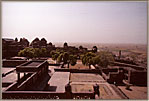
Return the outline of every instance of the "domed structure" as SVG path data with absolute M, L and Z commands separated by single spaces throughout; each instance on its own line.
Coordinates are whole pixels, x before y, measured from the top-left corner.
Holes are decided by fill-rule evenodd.
M 46 47 L 47 46 L 47 42 L 45 38 L 42 38 L 40 42 L 41 47 Z
M 97 52 L 98 49 L 97 46 L 93 46 L 92 50 L 94 53 Z
M 52 46 L 53 44 L 50 42 L 48 45 Z
M 29 41 L 25 38 L 23 38 L 21 43 L 23 46 L 24 47 L 28 47 L 29 45 Z
M 31 43 L 30 46 L 32 46 L 34 48 L 39 48 L 40 44 L 40 42 L 39 38 L 35 38 Z
M 35 42 L 40 41 L 38 37 L 36 37 L 33 41 L 33 42 L 35 41 L 37 41 Z
M 18 42 L 18 39 L 16 38 L 15 37 L 15 41 Z
M 67 49 L 68 45 L 65 41 L 64 46 L 65 49 L 66 47 Z

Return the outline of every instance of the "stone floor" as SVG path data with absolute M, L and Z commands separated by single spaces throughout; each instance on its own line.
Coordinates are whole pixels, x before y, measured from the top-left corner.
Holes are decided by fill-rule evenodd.
M 2 74 L 6 74 L 10 72 L 15 70 L 15 68 L 1 68 L 2 72 Z
M 49 91 L 51 90 L 57 92 L 65 92 L 65 84 L 66 86 L 69 82 L 69 78 L 70 72 L 55 72 L 52 76 L 50 80 L 48 82 L 49 86 L 50 84 Z
M 12 83 L 16 81 L 17 81 L 17 74 L 14 72 L 11 73 L 2 78 L 2 83 Z M 20 73 L 20 77 L 23 77 L 25 75 L 22 73 Z
M 133 86 L 130 87 L 130 90 L 124 89 L 127 87 L 123 86 L 118 86 L 119 89 L 130 99 L 147 99 L 148 98 L 147 94 L 147 90 L 148 88 L 147 87 Z
M 80 82 L 84 81 L 89 82 L 104 81 L 105 81 L 102 77 L 102 76 L 98 74 L 88 73 L 71 73 L 70 78 L 71 78 L 70 81 L 75 82 Z
M 83 92 L 81 91 L 92 92 L 93 90 L 93 86 L 94 84 L 98 84 L 100 88 L 98 89 L 102 92 L 100 92 L 101 96 L 100 99 L 124 99 L 114 90 L 116 89 L 112 89 L 114 88 L 110 86 L 110 84 L 105 81 L 99 74 L 85 73 L 71 73 L 70 76 L 70 82 L 72 83 L 70 83 L 72 87 L 72 91 L 75 92 Z M 119 92 L 123 92 L 127 98 L 132 99 L 147 99 L 147 87 L 131 86 L 131 90 L 126 90 L 125 88 L 127 87 L 123 86 L 118 86 L 115 88 L 119 89 Z M 51 73 L 53 74 L 55 73 L 53 69 L 58 67 L 53 67 L 55 66 L 48 68 L 51 69 Z M 61 76 L 56 76 L 58 77 L 54 77 L 57 78 L 61 78 Z M 60 81 L 62 80 L 59 79 L 54 79 Z M 61 82 L 57 83 L 55 84 L 61 84 L 59 83 Z M 55 88 L 55 92 L 56 90 L 58 88 Z
M 72 69 L 89 69 L 89 66 L 86 66 L 81 63 L 83 62 L 77 61 L 77 64 L 74 66 L 70 65 L 69 68 Z
M 28 64 L 24 65 L 27 66 L 37 66 L 43 62 L 37 61 L 36 62 L 32 62 Z
M 99 86 L 100 95 L 100 99 L 122 99 L 122 97 L 115 92 L 115 90 L 111 87 L 109 83 L 108 83 L 103 79 L 101 75 L 97 74 L 87 73 L 71 73 L 71 75 L 70 79 L 72 88 L 72 92 L 93 92 L 93 85 L 98 84 Z

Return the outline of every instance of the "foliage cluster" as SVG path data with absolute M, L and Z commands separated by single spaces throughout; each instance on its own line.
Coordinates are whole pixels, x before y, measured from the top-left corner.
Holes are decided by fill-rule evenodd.
M 54 51 L 51 51 L 51 53 L 52 59 L 57 61 L 58 63 L 63 62 L 65 64 L 70 63 L 71 65 L 75 65 L 77 61 L 77 56 L 72 54 L 67 53 L 69 52 L 65 52 L 62 50 L 58 50 Z
M 114 61 L 114 58 L 110 52 L 104 51 L 99 51 L 101 52 L 94 54 L 96 53 L 90 52 L 87 53 L 83 56 L 82 56 L 81 60 L 82 58 L 82 62 L 84 65 L 88 65 L 90 68 L 90 65 L 96 65 L 96 64 L 103 67 L 107 67 L 110 63 L 112 61 Z
M 36 57 L 34 58 L 39 57 L 46 57 L 48 53 L 47 52 L 46 48 L 26 48 L 22 50 L 21 50 L 18 52 L 18 56 L 21 56 L 31 58 Z

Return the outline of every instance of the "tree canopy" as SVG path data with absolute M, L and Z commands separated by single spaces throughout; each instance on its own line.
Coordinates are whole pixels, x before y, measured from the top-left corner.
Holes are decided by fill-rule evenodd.
M 90 65 L 96 65 L 96 64 L 103 67 L 107 67 L 110 63 L 110 61 L 114 61 L 114 59 L 111 53 L 104 51 L 102 51 L 96 54 L 91 52 L 86 53 L 82 58 L 82 62 L 85 66 L 86 65 L 90 67 Z
M 47 52 L 46 48 L 40 48 L 42 49 L 38 48 L 26 48 L 22 50 L 21 50 L 18 52 L 18 56 L 22 56 L 30 58 L 36 57 L 34 58 L 39 57 L 43 57 L 47 56 Z
M 57 61 L 59 63 L 63 62 L 63 64 L 67 64 L 68 62 L 68 66 L 70 62 L 71 65 L 75 65 L 77 61 L 77 56 L 70 53 L 70 54 L 67 52 L 62 51 L 64 50 L 57 50 L 55 51 L 51 51 L 52 59 Z
M 112 53 L 105 51 L 101 51 L 98 53 L 98 57 L 97 57 L 99 60 L 98 66 L 99 65 L 103 67 L 107 67 L 110 63 L 111 62 L 115 61 L 114 60 L 114 58 L 112 54 Z

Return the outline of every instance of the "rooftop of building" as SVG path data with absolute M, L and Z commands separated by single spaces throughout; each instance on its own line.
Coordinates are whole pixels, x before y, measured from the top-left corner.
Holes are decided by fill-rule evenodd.
M 82 69 L 76 68 L 76 67 L 80 67 L 78 65 L 80 65 L 81 65 L 83 69 L 83 66 L 81 63 L 81 61 L 78 61 L 78 63 L 75 68 L 68 69 L 69 68 L 63 69 L 61 69 L 61 67 L 57 65 L 49 65 L 48 68 L 48 75 L 44 76 L 44 78 L 40 79 L 39 83 L 38 83 L 33 87 L 35 91 L 34 92 L 42 90 L 43 92 L 46 91 L 58 93 L 64 93 L 65 91 L 65 86 L 69 83 L 70 83 L 72 90 L 73 93 L 90 93 L 94 92 L 93 85 L 97 84 L 98 86 L 99 84 L 100 98 L 101 99 L 123 99 L 128 97 L 129 98 L 136 99 L 134 98 L 139 98 L 139 94 L 146 94 L 142 96 L 141 95 L 140 99 L 146 99 L 147 97 L 147 87 L 142 88 L 138 86 L 132 86 L 132 91 L 129 91 L 125 89 L 125 86 L 120 86 L 113 88 L 114 87 L 110 84 L 104 79 L 103 78 L 101 74 L 96 72 L 98 71 L 94 69 L 90 69 L 86 67 L 85 66 L 83 70 L 86 70 L 88 72 L 83 72 L 81 71 Z M 2 83 L 12 83 L 17 81 L 17 75 L 15 71 L 15 68 L 2 68 L 2 73 L 7 74 L 7 75 L 2 78 Z M 35 61 L 24 63 L 23 66 L 31 66 L 35 67 L 43 63 L 43 59 L 42 61 Z M 51 60 L 53 59 L 48 59 L 49 64 L 55 64 L 55 61 Z M 120 67 L 118 66 L 113 66 L 109 67 L 112 68 L 112 67 L 117 69 Z M 138 95 L 138 97 L 132 94 L 136 92 Z M 6 90 L 6 86 L 3 86 L 3 92 L 5 88 Z M 60 70 L 56 71 L 56 68 Z M 21 74 L 21 77 L 23 77 L 23 74 Z M 125 67 L 128 68 L 130 67 Z M 24 91 L 23 89 L 22 91 Z M 128 95 L 127 93 L 128 91 Z M 90 72 L 91 71 L 93 72 Z M 49 85 L 46 85 L 47 84 Z M 115 89 L 116 88 L 118 89 Z

